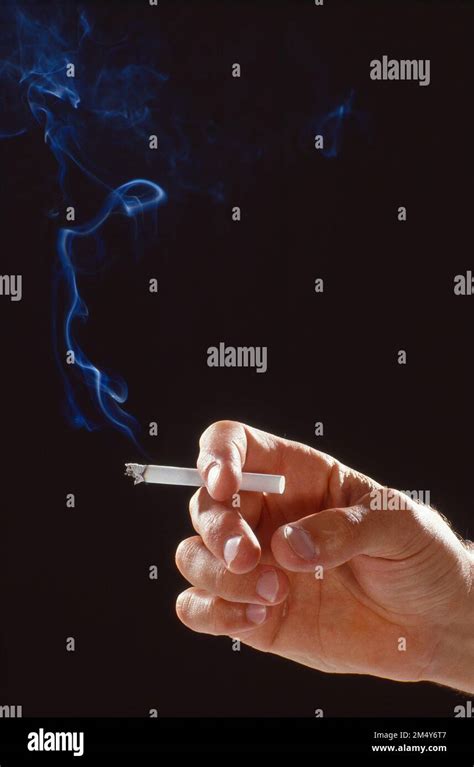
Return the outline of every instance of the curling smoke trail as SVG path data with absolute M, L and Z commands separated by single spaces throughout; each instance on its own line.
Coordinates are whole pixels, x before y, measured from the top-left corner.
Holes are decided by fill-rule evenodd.
M 97 215 L 87 223 L 59 230 L 57 241 L 58 267 L 54 282 L 53 326 L 56 355 L 64 380 L 68 418 L 73 425 L 90 430 L 96 428 L 103 419 L 137 443 L 138 422 L 122 407 L 129 393 L 124 379 L 106 373 L 91 361 L 81 346 L 75 331 L 77 322 L 87 320 L 88 310 L 78 287 L 79 268 L 73 251 L 76 240 L 89 237 L 99 238 L 102 227 L 112 214 L 121 214 L 135 220 L 138 215 L 154 210 L 167 199 L 164 190 L 153 181 L 137 178 L 114 188 L 103 179 L 87 156 L 87 142 L 99 125 L 107 124 L 107 133 L 130 143 L 133 134 L 143 140 L 150 114 L 149 106 L 161 81 L 167 79 L 149 67 L 128 64 L 122 67 L 100 66 L 91 85 L 87 77 L 76 77 L 76 70 L 83 71 L 87 69 L 83 50 L 93 31 L 85 12 L 80 12 L 76 24 L 77 45 L 70 45 L 71 35 L 64 32 L 70 22 L 65 11 L 71 8 L 57 5 L 53 19 L 50 9 L 35 7 L 35 16 L 8 2 L 2 13 L 2 57 L 0 61 L 0 84 L 3 102 L 2 120 L 8 124 L 0 126 L 0 138 L 11 138 L 25 134 L 35 123 L 43 128 L 45 141 L 58 162 L 58 180 L 65 197 L 68 171 L 73 164 L 90 180 L 103 189 L 106 199 Z M 91 395 L 96 417 L 87 416 L 79 405 L 73 382 L 72 370 Z M 66 354 L 73 353 L 74 366 L 66 366 Z
M 95 402 L 109 423 L 126 434 L 136 443 L 136 421 L 121 406 L 127 399 L 128 390 L 125 381 L 117 377 L 110 376 L 91 362 L 76 340 L 74 334 L 74 325 L 76 320 L 87 320 L 88 310 L 79 292 L 77 285 L 77 269 L 74 262 L 74 241 L 78 238 L 90 237 L 98 232 L 112 213 L 117 212 L 130 217 L 134 217 L 158 206 L 167 198 L 164 192 L 158 185 L 144 179 L 136 179 L 120 186 L 110 194 L 101 210 L 94 219 L 80 226 L 60 229 L 57 241 L 57 250 L 60 266 L 57 280 L 63 283 L 67 293 L 67 302 L 64 323 L 64 338 L 66 349 L 74 353 L 74 363 L 82 378 L 83 382 L 93 393 Z M 73 388 L 69 387 L 67 391 L 69 408 L 77 427 L 93 428 L 91 421 L 87 419 L 77 404 Z

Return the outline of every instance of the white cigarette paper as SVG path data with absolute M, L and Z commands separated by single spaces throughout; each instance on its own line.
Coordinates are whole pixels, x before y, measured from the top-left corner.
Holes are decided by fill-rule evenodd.
M 134 484 L 144 483 L 176 485 L 199 487 L 205 484 L 197 469 L 166 466 L 146 465 L 127 463 L 125 473 L 134 479 Z M 285 487 L 285 476 L 279 475 L 243 472 L 240 490 L 247 491 L 283 494 Z

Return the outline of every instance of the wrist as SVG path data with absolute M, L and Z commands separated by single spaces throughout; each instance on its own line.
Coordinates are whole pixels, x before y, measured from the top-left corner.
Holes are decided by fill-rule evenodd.
M 446 626 L 441 631 L 437 651 L 427 680 L 474 695 L 474 547 L 463 552 L 466 557 L 466 594 L 461 607 Z

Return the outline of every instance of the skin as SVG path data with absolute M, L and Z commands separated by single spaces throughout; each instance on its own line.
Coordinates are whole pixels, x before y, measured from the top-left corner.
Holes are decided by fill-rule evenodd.
M 323 672 L 368 674 L 401 681 L 432 681 L 474 693 L 474 556 L 472 547 L 459 539 L 435 509 L 413 502 L 395 490 L 388 493 L 378 483 L 321 452 L 236 422 L 222 421 L 211 425 L 201 437 L 198 468 L 206 484 L 190 499 L 191 520 L 197 535 L 180 542 L 176 555 L 177 567 L 192 586 L 178 596 L 176 607 L 179 619 L 192 630 L 215 635 L 229 635 L 260 651 L 271 652 Z M 240 509 L 234 506 L 243 470 L 277 474 L 287 477 L 284 495 L 240 492 Z

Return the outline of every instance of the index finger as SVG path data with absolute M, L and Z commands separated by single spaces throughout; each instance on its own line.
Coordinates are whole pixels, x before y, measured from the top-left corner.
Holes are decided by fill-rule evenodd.
M 241 485 L 243 467 L 249 471 L 269 473 L 276 473 L 281 462 L 281 442 L 274 436 L 237 422 L 224 420 L 216 422 L 207 428 L 200 439 L 200 452 L 197 463 L 197 467 L 206 484 L 209 493 L 214 500 L 221 501 L 227 500 L 237 493 Z

